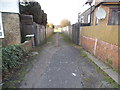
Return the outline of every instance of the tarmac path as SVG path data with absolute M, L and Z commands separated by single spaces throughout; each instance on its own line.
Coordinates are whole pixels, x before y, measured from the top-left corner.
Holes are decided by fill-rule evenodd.
M 82 52 L 74 47 L 66 43 L 63 39 L 60 34 L 55 34 L 57 35 L 54 35 L 52 40 L 48 42 L 48 45 L 44 46 L 44 47 L 39 55 L 37 59 L 33 64 L 33 66 L 26 75 L 23 82 L 21 84 L 20 88 L 111 88 L 112 86 L 106 82 L 101 74 L 97 72 L 94 65 L 91 64 L 86 58 L 82 56 Z

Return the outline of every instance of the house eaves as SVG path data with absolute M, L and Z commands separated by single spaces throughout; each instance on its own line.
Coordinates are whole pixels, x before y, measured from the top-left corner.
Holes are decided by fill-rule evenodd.
M 120 0 L 101 0 L 97 5 L 96 3 L 95 7 L 98 7 L 102 4 L 116 4 L 114 3 L 119 4 L 120 2 Z
M 102 2 L 120 2 L 120 0 L 102 0 Z

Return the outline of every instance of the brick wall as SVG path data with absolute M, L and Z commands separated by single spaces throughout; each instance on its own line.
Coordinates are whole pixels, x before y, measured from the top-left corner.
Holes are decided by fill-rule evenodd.
M 2 13 L 3 28 L 4 30 L 5 37 L 6 38 L 2 39 L 2 45 L 4 46 L 12 44 L 20 44 L 21 40 L 20 32 L 20 28 L 19 15 L 18 14 L 8 13 Z
M 100 59 L 104 61 L 104 62 L 108 64 L 112 67 L 118 69 L 118 46 L 110 44 L 106 42 L 99 40 L 98 39 L 96 50 L 96 56 Z
M 91 37 L 82 36 L 81 39 L 81 45 L 88 51 L 93 54 L 99 59 L 101 60 L 105 63 L 113 68 L 117 69 L 117 71 L 119 67 L 120 68 L 118 64 L 119 64 L 118 61 L 118 52 L 120 52 L 120 50 L 119 50 L 117 45 L 114 45 L 101 40 L 97 39 L 97 42 L 96 39 L 90 38 Z
M 84 48 L 91 53 L 94 54 L 94 49 L 95 39 L 83 36 L 81 39 L 81 44 L 83 47 Z
M 82 26 L 81 29 L 81 43 L 84 48 L 98 58 L 111 67 L 117 69 L 117 70 L 119 69 L 120 71 L 120 66 L 118 65 L 119 63 L 117 62 L 120 62 L 118 52 L 120 52 L 120 50 L 118 48 L 120 45 L 118 38 L 120 36 L 118 35 L 120 26 L 118 25 L 108 25 L 110 9 L 111 5 L 103 6 L 105 5 L 100 5 L 100 8 L 104 8 L 104 9 L 106 12 L 106 17 L 103 19 L 98 21 L 98 25 L 96 25 L 96 13 L 98 6 L 93 13 L 94 13 L 93 20 L 93 25 L 89 26 Z M 116 7 L 116 5 L 113 6 Z

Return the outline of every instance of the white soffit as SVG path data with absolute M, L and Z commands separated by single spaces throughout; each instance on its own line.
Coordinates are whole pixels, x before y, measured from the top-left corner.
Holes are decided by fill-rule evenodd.
M 0 11 L 0 38 L 4 38 L 3 26 L 2 21 L 2 13 Z

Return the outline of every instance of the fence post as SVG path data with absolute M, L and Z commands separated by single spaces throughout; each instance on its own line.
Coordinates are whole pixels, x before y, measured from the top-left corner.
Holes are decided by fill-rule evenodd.
M 78 38 L 77 36 L 78 40 L 77 44 L 79 45 L 80 39 L 80 22 L 79 18 L 80 20 L 80 15 L 81 13 L 79 11 L 78 16 Z

